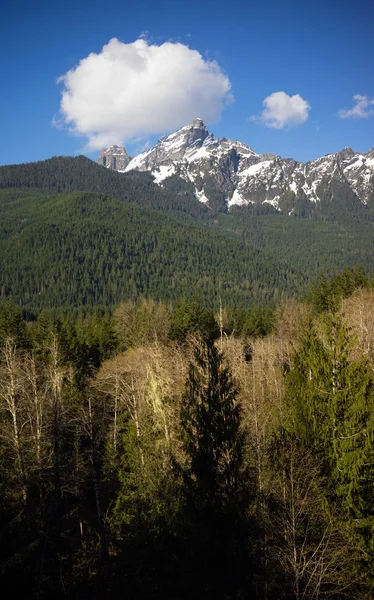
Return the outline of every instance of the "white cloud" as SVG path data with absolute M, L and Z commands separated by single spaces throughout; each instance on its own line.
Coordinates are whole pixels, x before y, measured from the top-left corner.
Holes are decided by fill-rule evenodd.
M 284 91 L 280 91 L 271 94 L 263 100 L 263 104 L 264 108 L 260 116 L 253 116 L 249 119 L 261 123 L 267 127 L 277 129 L 282 129 L 291 128 L 301 124 L 308 120 L 310 107 L 309 103 L 298 94 L 291 96 L 287 95 Z
M 92 150 L 123 143 L 127 140 L 144 137 L 169 131 L 186 124 L 198 115 L 209 123 L 218 119 L 224 106 L 232 100 L 230 81 L 215 61 L 204 60 L 200 53 L 180 43 L 167 42 L 157 46 L 142 39 L 126 44 L 113 37 L 98 54 L 92 53 L 81 61 L 77 66 L 58 79 L 63 85 L 59 120 L 69 127 L 70 133 L 86 137 L 88 141 L 87 148 Z
M 338 113 L 341 119 L 354 118 L 368 118 L 374 115 L 374 99 L 370 99 L 369 97 L 357 94 L 352 97 L 356 101 L 356 105 L 351 109 L 341 109 Z

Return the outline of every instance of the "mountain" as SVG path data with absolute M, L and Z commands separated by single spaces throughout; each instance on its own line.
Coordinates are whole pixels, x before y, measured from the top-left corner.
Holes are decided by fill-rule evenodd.
M 133 158 L 124 169 L 127 173 L 135 170 L 151 172 L 156 183 L 163 187 L 170 176 L 176 176 L 192 185 L 196 199 L 210 206 L 220 204 L 222 210 L 234 205 L 269 204 L 285 213 L 307 216 L 325 213 L 339 191 L 339 199 L 346 198 L 348 203 L 357 205 L 359 211 L 364 206 L 374 210 L 374 148 L 365 154 L 355 153 L 351 148 L 305 163 L 271 154 L 257 154 L 253 149 L 241 142 L 216 137 L 209 132 L 201 119 L 195 119 L 192 123 L 163 138 L 152 148 Z M 118 151 L 118 147 L 112 147 L 103 152 L 110 154 Z
M 99 158 L 97 163 L 112 170 L 115 170 L 119 172 L 124 172 L 130 161 L 130 158 L 124 148 L 116 145 L 102 151 Z

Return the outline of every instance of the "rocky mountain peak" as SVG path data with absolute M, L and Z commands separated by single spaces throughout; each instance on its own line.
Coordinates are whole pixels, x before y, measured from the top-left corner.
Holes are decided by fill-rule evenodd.
M 192 127 L 201 128 L 205 128 L 205 125 L 202 119 L 198 118 L 196 118 L 192 121 L 191 126 Z
M 160 139 L 158 143 L 152 148 L 140 154 L 132 159 L 126 170 L 153 171 L 161 166 L 167 165 L 181 161 L 187 160 L 195 151 L 200 149 L 205 144 L 214 144 L 218 141 L 207 129 L 202 119 L 196 118 L 188 125 L 181 128 L 175 132 Z
M 351 160 L 355 155 L 355 153 L 352 148 L 347 147 L 345 148 L 339 152 L 337 154 L 338 159 L 343 162 L 346 161 Z
M 223 207 L 238 204 L 267 203 L 289 214 L 296 214 L 297 210 L 313 210 L 313 206 L 333 196 L 333 186 L 338 180 L 341 195 L 354 195 L 364 204 L 374 204 L 374 148 L 365 154 L 354 152 L 350 147 L 305 163 L 298 162 L 291 158 L 285 159 L 273 154 L 258 154 L 243 142 L 217 137 L 208 131 L 202 119 L 196 117 L 192 122 L 160 140 L 150 149 L 129 160 L 125 150 L 114 145 L 100 154 L 99 164 L 121 171 L 139 170 L 151 172 L 156 183 L 162 186 L 169 177 L 177 176 L 193 187 L 196 199 L 207 204 Z M 123 163 L 117 161 L 126 154 Z
M 201 146 L 206 138 L 210 135 L 204 123 L 200 118 L 195 118 L 192 122 L 189 127 L 187 135 L 187 145 L 189 146 L 197 144 Z
M 117 145 L 114 145 L 110 147 L 101 151 L 99 158 L 97 162 L 101 165 L 112 170 L 115 170 L 123 173 L 130 162 L 130 158 L 127 153 L 126 149 Z

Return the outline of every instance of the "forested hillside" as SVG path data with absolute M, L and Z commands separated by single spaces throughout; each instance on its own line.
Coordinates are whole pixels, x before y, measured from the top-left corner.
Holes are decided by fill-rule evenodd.
M 215 314 L 195 302 L 180 303 L 176 309 L 151 301 L 121 303 L 113 317 L 92 317 L 74 322 L 50 318 L 44 311 L 35 322 L 25 322 L 20 309 L 8 302 L 0 304 L 0 520 L 2 585 L 19 598 L 138 598 L 153 599 L 227 598 L 258 599 L 371 598 L 373 586 L 374 514 L 373 510 L 374 364 L 374 288 L 363 270 L 341 273 L 332 280 L 320 278 L 312 288 L 309 303 L 285 302 L 272 314 L 254 312 L 236 316 L 224 307 Z
M 217 218 L 220 229 L 233 232 L 242 237 L 242 239 L 260 249 L 265 248 L 271 251 L 285 262 L 297 269 L 301 268 L 309 280 L 313 280 L 320 272 L 331 275 L 345 268 L 352 268 L 360 264 L 370 271 L 374 269 L 374 258 L 372 250 L 374 243 L 374 223 L 360 218 L 351 217 L 343 211 L 335 213 L 335 217 L 328 220 L 307 218 L 291 217 L 279 213 L 269 207 L 236 207 L 229 216 L 221 214 Z
M 153 210 L 102 194 L 78 192 L 68 195 L 27 188 L 0 189 L 1 216 L 0 239 L 0 288 L 2 297 L 11 297 L 29 311 L 37 312 L 45 308 L 61 309 L 66 313 L 98 307 L 109 311 L 124 300 L 145 297 L 175 302 L 184 297 L 198 296 L 206 306 L 218 306 L 220 299 L 229 307 L 249 307 L 305 294 L 308 283 L 322 272 L 329 276 L 346 267 L 351 268 L 360 264 L 373 271 L 374 222 L 343 217 L 337 222 L 288 217 L 269 210 L 253 208 L 237 209 L 231 215 L 217 214 L 201 219 L 186 212 L 175 210 Z
M 3 296 L 10 296 L 29 310 L 40 310 L 44 308 L 61 308 L 72 310 L 81 307 L 114 307 L 124 299 L 144 297 L 176 301 L 183 297 L 200 296 L 206 305 L 218 305 L 220 296 L 227 305 L 246 307 L 280 299 L 283 294 L 293 295 L 302 289 L 306 279 L 303 273 L 287 265 L 265 249 L 257 249 L 234 236 L 230 237 L 192 220 L 181 222 L 160 212 L 152 211 L 98 194 L 76 193 L 66 196 L 37 192 L 31 193 L 18 190 L 1 190 L 2 214 L 2 227 L 0 231 L 0 283 Z
M 208 214 L 208 209 L 196 200 L 187 185 L 182 185 L 177 193 L 170 193 L 155 184 L 151 175 L 147 173 L 135 173 L 123 174 L 107 170 L 84 156 L 77 157 L 54 157 L 44 161 L 0 167 L 0 188 L 31 188 L 47 190 L 57 193 L 70 193 L 76 191 L 85 191 L 104 194 L 110 197 L 141 205 L 148 208 L 159 210 L 170 210 L 186 212 L 191 215 L 203 217 Z

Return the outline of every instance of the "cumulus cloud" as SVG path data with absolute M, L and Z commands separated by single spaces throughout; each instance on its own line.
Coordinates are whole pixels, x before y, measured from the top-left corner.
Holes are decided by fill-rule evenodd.
M 58 82 L 63 84 L 60 112 L 57 122 L 68 127 L 70 132 L 88 138 L 87 149 L 94 150 L 114 144 L 121 144 L 128 140 L 145 137 L 178 128 L 198 116 L 210 123 L 218 119 L 224 106 L 232 100 L 230 81 L 215 61 L 204 60 L 200 53 L 180 43 L 169 42 L 158 45 L 151 44 L 142 38 L 127 44 L 113 38 L 98 54 L 93 53 L 81 60 L 77 66 L 59 78 Z
M 341 109 L 338 113 L 341 119 L 354 118 L 368 118 L 374 115 L 374 99 L 371 99 L 367 96 L 357 94 L 352 97 L 356 103 L 352 109 Z
M 277 129 L 286 129 L 294 127 L 303 123 L 308 119 L 310 107 L 309 103 L 298 94 L 291 96 L 287 95 L 284 91 L 280 91 L 271 94 L 263 100 L 263 104 L 264 108 L 260 116 L 253 116 L 249 119 L 261 123 L 267 127 Z

